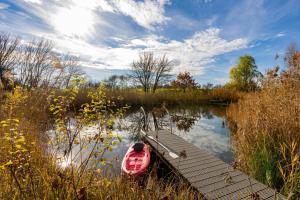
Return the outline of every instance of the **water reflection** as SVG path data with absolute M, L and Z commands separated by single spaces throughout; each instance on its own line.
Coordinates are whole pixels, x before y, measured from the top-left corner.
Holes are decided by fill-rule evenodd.
M 196 146 L 213 154 L 228 163 L 233 161 L 233 155 L 230 143 L 230 132 L 224 121 L 225 113 L 225 107 L 214 107 L 195 106 L 191 107 L 179 107 L 169 108 L 168 111 L 163 107 L 159 108 L 146 109 L 144 114 L 138 110 L 132 110 L 125 115 L 125 119 L 118 119 L 114 125 L 114 133 L 122 137 L 122 142 L 113 146 L 111 150 L 104 153 L 103 158 L 110 165 L 102 165 L 100 161 L 98 166 L 102 169 L 105 176 L 114 176 L 120 172 L 121 162 L 130 145 L 134 142 L 141 139 L 140 130 L 144 129 L 149 130 L 166 129 L 171 131 Z M 91 136 L 95 131 L 95 127 L 87 127 L 84 134 Z M 68 159 L 60 161 L 63 167 L 68 165 Z M 79 150 L 75 146 L 73 156 Z
M 198 118 L 192 117 L 182 116 L 175 114 L 171 116 L 171 118 L 172 122 L 176 124 L 176 128 L 180 131 L 189 132 L 192 127 L 195 123 L 197 119 Z
M 177 107 L 169 109 L 169 116 L 163 105 L 161 108 L 154 108 L 145 111 L 146 117 L 146 125 L 142 125 L 145 121 L 141 120 L 142 116 L 139 111 L 132 112 L 126 117 L 125 121 L 129 123 L 131 128 L 130 133 L 134 135 L 133 139 L 139 138 L 137 133 L 144 127 L 148 130 L 152 130 L 167 129 L 178 135 L 192 144 L 213 154 L 228 163 L 233 161 L 233 155 L 231 147 L 230 132 L 225 122 L 225 114 L 226 108 L 222 107 L 210 106 Z

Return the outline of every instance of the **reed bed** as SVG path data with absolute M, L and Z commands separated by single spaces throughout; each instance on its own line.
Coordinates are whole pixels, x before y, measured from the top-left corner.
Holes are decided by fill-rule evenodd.
M 300 104 L 300 79 L 283 73 L 281 76 L 276 75 L 270 76 L 265 80 L 261 91 L 245 95 L 237 104 L 231 105 L 227 111 L 228 120 L 233 130 L 233 138 L 237 161 L 241 169 L 245 171 L 250 175 L 270 186 L 276 188 L 282 193 L 286 195 L 291 199 L 300 199 Z
M 119 89 L 107 90 L 107 96 L 115 102 L 118 107 L 126 106 L 137 107 L 143 106 L 148 107 L 161 106 L 163 103 L 169 106 L 192 105 L 198 105 L 209 104 L 215 101 L 224 104 L 229 104 L 233 102 L 237 102 L 238 100 L 244 94 L 235 90 L 223 88 L 219 88 L 206 90 L 202 89 L 191 89 L 184 92 L 181 90 L 169 88 L 163 89 L 158 89 L 156 93 L 145 93 L 137 89 Z M 86 94 L 93 89 L 89 88 L 81 91 L 76 100 L 78 105 L 82 105 L 84 103 L 89 101 Z

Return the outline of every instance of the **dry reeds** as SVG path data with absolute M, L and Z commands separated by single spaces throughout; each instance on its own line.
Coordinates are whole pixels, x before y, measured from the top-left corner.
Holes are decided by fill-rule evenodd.
M 235 105 L 231 105 L 227 112 L 228 119 L 233 129 L 234 144 L 237 158 L 242 169 L 251 175 L 269 185 L 276 188 L 293 199 L 300 198 L 300 165 L 299 161 L 300 153 L 299 147 L 300 143 L 300 79 L 296 79 L 292 76 L 288 76 L 286 72 L 279 76 L 274 71 L 269 71 L 268 76 L 265 81 L 262 90 L 259 92 L 248 94 Z
M 114 99 L 117 105 L 122 106 L 129 105 L 127 106 L 136 107 L 143 106 L 148 107 L 152 107 L 161 105 L 164 103 L 169 106 L 186 105 L 198 105 L 209 104 L 212 100 L 216 100 L 220 102 L 227 103 L 236 102 L 242 95 L 236 91 L 228 89 L 222 88 L 214 89 L 207 91 L 200 89 L 195 89 L 187 90 L 185 93 L 180 90 L 174 89 L 167 89 L 160 89 L 155 93 L 146 93 L 136 90 L 138 89 L 118 90 L 108 90 L 107 94 L 109 98 Z

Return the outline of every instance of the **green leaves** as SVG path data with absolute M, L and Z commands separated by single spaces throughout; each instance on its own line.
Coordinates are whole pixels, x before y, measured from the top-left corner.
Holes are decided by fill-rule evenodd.
M 230 82 L 228 85 L 229 87 L 233 87 L 239 90 L 244 91 L 252 91 L 256 89 L 257 89 L 257 79 L 261 77 L 262 75 L 257 69 L 256 65 L 255 60 L 252 56 L 248 55 L 245 55 L 240 57 L 239 62 L 236 66 L 232 67 L 230 71 Z
M 25 142 L 25 137 L 23 136 L 19 136 L 21 137 L 17 140 L 16 141 L 17 143 L 21 143 L 24 144 Z
M 90 165 L 96 165 L 100 163 L 102 165 L 107 165 L 108 161 L 103 158 L 106 151 L 113 151 L 112 146 L 119 144 L 122 140 L 121 136 L 116 136 L 113 132 L 115 121 L 117 118 L 123 115 L 124 109 L 116 109 L 115 103 L 107 98 L 105 87 L 101 86 L 94 90 L 87 93 L 90 101 L 81 105 L 80 110 L 71 110 L 79 105 L 75 104 L 81 85 L 84 81 L 81 79 L 73 79 L 72 82 L 71 87 L 59 92 L 59 95 L 51 94 L 48 99 L 50 110 L 54 118 L 55 132 L 52 137 L 51 144 L 66 157 L 74 157 L 70 155 L 74 147 L 80 150 L 71 161 L 78 160 L 89 163 L 89 167 L 93 167 Z M 82 155 L 90 155 L 86 161 L 82 161 Z M 89 134 L 89 128 L 92 128 L 93 133 Z M 81 163 L 80 167 L 84 168 L 87 166 Z M 80 169 L 79 171 L 84 171 L 84 169 Z

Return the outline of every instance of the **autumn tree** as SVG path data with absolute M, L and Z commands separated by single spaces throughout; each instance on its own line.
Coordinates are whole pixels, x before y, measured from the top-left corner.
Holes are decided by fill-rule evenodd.
M 197 84 L 190 74 L 191 73 L 184 71 L 186 72 L 182 72 L 178 74 L 176 80 L 172 81 L 171 85 L 175 87 L 179 87 L 180 88 L 185 92 L 186 92 L 186 89 L 191 88 L 196 88 L 197 86 Z
M 163 57 L 159 58 L 155 58 L 153 54 L 154 53 L 148 53 L 146 52 L 140 55 L 138 60 L 133 62 L 131 68 L 131 72 L 130 76 L 134 82 L 140 84 L 142 87 L 144 92 L 150 92 L 151 88 L 153 93 L 155 92 L 159 85 L 163 83 L 168 81 L 170 77 L 170 73 L 172 69 L 172 67 L 171 63 L 165 55 Z
M 2 86 L 5 90 L 7 88 L 9 84 L 9 80 L 12 74 L 12 72 L 17 63 L 17 55 L 16 51 L 19 45 L 19 39 L 10 37 L 9 35 L 1 34 L 0 37 L 0 89 Z
M 231 87 L 237 89 L 241 91 L 245 91 L 247 92 L 255 90 L 258 88 L 258 79 L 263 76 L 262 75 L 257 69 L 256 65 L 255 60 L 252 56 L 248 55 L 244 55 L 239 58 L 239 61 L 237 65 L 231 68 L 230 73 L 230 82 L 226 86 Z

